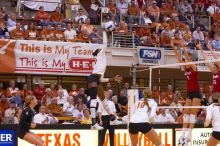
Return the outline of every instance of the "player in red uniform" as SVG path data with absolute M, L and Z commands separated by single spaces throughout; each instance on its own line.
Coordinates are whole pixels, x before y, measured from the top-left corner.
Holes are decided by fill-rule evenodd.
M 195 64 L 192 64 L 184 66 L 184 69 L 186 78 L 187 86 L 187 96 L 186 101 L 184 106 L 199 106 L 201 103 L 201 95 L 198 80 L 198 75 L 197 68 Z M 198 109 L 186 109 L 185 107 L 184 111 L 183 120 L 183 127 L 182 134 L 179 140 L 179 144 L 184 145 L 182 146 L 187 146 L 188 144 L 191 140 L 192 129 L 194 128 L 196 119 L 196 116 L 198 112 Z M 183 54 L 185 57 L 186 62 L 191 62 L 191 60 L 182 42 L 176 45 L 180 48 L 182 48 Z M 181 57 L 176 47 L 172 42 L 171 44 L 178 61 L 181 63 L 183 63 L 184 62 Z M 189 131 L 187 136 L 186 137 L 186 133 L 187 129 Z
M 220 62 L 217 62 L 213 64 L 209 63 L 208 62 L 208 67 L 210 71 L 211 71 L 213 75 L 212 74 L 213 78 L 212 87 L 213 88 L 212 92 L 215 93 L 217 92 L 220 93 Z M 209 51 L 210 49 L 212 56 L 213 54 L 214 59 L 219 59 L 219 58 L 212 48 L 210 42 L 208 44 Z M 200 44 L 198 44 L 197 47 L 198 48 L 201 50 L 201 54 L 202 54 L 204 59 L 207 60 L 208 60 L 208 58 L 206 54 L 204 52 Z

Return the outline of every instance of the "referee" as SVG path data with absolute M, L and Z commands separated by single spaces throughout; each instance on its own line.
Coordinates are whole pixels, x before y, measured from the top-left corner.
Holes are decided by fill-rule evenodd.
M 100 124 L 104 129 L 100 131 L 100 135 L 99 144 L 98 146 L 103 146 L 104 144 L 105 139 L 106 131 L 109 130 L 110 140 L 110 146 L 114 146 L 114 132 L 115 130 L 113 126 L 111 125 L 110 124 L 110 115 L 106 112 L 101 103 L 100 102 L 98 109 L 98 113 Z M 116 110 L 114 102 L 110 101 L 109 99 L 110 97 L 107 91 L 104 92 L 105 96 L 105 100 L 106 100 L 108 105 L 110 109 L 112 114 L 116 115 Z

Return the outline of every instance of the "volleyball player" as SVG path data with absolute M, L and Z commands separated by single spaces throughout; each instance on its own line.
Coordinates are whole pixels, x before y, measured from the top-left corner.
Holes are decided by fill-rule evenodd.
M 44 141 L 37 135 L 29 131 L 31 127 L 32 128 L 35 128 L 36 126 L 36 124 L 33 124 L 32 121 L 34 114 L 34 108 L 37 104 L 37 100 L 35 96 L 32 96 L 30 95 L 25 97 L 25 102 L 26 106 L 22 112 L 20 119 L 20 121 L 18 127 L 18 137 L 28 142 L 37 146 L 45 146 Z
M 100 99 L 104 109 L 110 116 L 112 121 L 115 120 L 115 116 L 111 113 L 111 110 L 110 110 L 106 100 L 105 99 L 104 90 L 102 84 L 104 82 L 108 82 L 115 81 L 120 83 L 121 81 L 121 77 L 119 76 L 118 75 L 113 78 L 104 78 L 104 74 L 106 69 L 106 63 L 105 46 L 104 48 L 95 50 L 93 54 L 96 58 L 96 62 L 94 66 L 92 74 L 88 77 L 87 82 L 87 87 L 88 85 L 87 93 L 89 97 L 90 95 L 90 105 L 89 105 L 92 118 L 92 129 L 102 130 L 104 128 L 100 126 L 99 126 L 97 122 L 96 116 L 98 104 L 97 98 L 97 94 Z
M 211 72 L 212 72 L 213 76 L 213 80 L 212 85 L 213 89 L 212 91 L 213 93 L 218 92 L 220 93 L 220 63 L 219 61 L 213 64 L 211 63 L 208 63 L 208 67 Z M 208 44 L 209 51 L 210 49 L 212 56 L 213 54 L 214 59 L 219 59 L 219 58 L 212 48 L 210 42 Z M 198 47 L 201 51 L 201 55 L 202 54 L 204 59 L 207 60 L 208 60 L 208 58 L 206 54 L 204 52 L 200 44 L 197 44 L 197 49 Z
M 204 125 L 204 127 L 208 127 L 211 121 L 212 123 L 213 131 L 211 136 L 208 141 L 207 146 L 216 146 L 220 141 L 220 93 L 216 92 L 217 93 L 213 93 L 212 96 L 213 104 L 209 105 L 207 109 L 206 110 L 206 119 Z
M 185 65 L 184 68 L 184 74 L 186 78 L 187 90 L 187 96 L 186 101 L 184 106 L 200 106 L 201 104 L 201 95 L 198 80 L 198 73 L 197 68 L 195 64 L 191 64 L 189 65 Z M 182 134 L 179 140 L 179 144 L 182 144 L 183 146 L 187 146 L 190 141 L 191 141 L 192 133 L 192 129 L 194 128 L 196 119 L 196 116 L 198 112 L 198 109 L 187 109 L 185 108 L 183 112 L 184 113 L 183 118 L 183 125 Z M 184 45 L 180 42 L 178 45 L 182 50 L 185 57 L 186 62 L 191 62 L 191 60 Z M 176 47 L 172 44 L 173 49 L 178 61 L 181 63 L 183 63 L 184 62 L 178 52 Z M 188 129 L 188 134 L 186 137 L 186 133 Z
M 143 95 L 141 100 L 136 103 L 133 109 L 129 125 L 129 132 L 131 140 L 133 146 L 137 146 L 138 142 L 138 132 L 140 132 L 144 134 L 150 141 L 157 146 L 163 146 L 159 137 L 155 130 L 152 127 L 150 123 L 151 120 L 152 122 L 156 115 L 157 103 L 152 99 L 150 99 L 152 95 L 152 90 L 151 92 L 150 88 L 147 88 L 143 90 Z

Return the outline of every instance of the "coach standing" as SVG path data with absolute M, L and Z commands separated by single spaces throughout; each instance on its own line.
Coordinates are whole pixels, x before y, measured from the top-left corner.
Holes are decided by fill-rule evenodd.
M 103 146 L 104 144 L 105 139 L 106 131 L 109 130 L 110 142 L 110 146 L 114 146 L 114 130 L 115 130 L 113 126 L 111 125 L 110 124 L 110 117 L 108 113 L 106 112 L 101 103 L 99 103 L 98 112 L 100 124 L 104 129 L 100 131 L 100 135 L 99 144 L 98 146 Z M 107 91 L 104 92 L 105 96 L 105 100 L 107 100 L 107 103 L 110 109 L 112 114 L 116 115 L 116 110 L 114 102 L 110 101 L 109 99 L 110 97 Z

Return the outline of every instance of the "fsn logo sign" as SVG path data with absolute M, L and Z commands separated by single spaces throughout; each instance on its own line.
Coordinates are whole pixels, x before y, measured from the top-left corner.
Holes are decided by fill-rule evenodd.
M 0 146 L 15 146 L 15 134 L 14 130 L 0 130 Z
M 152 49 L 140 49 L 139 53 L 140 57 L 140 58 L 145 59 L 157 60 L 161 59 L 161 51 L 160 50 Z

